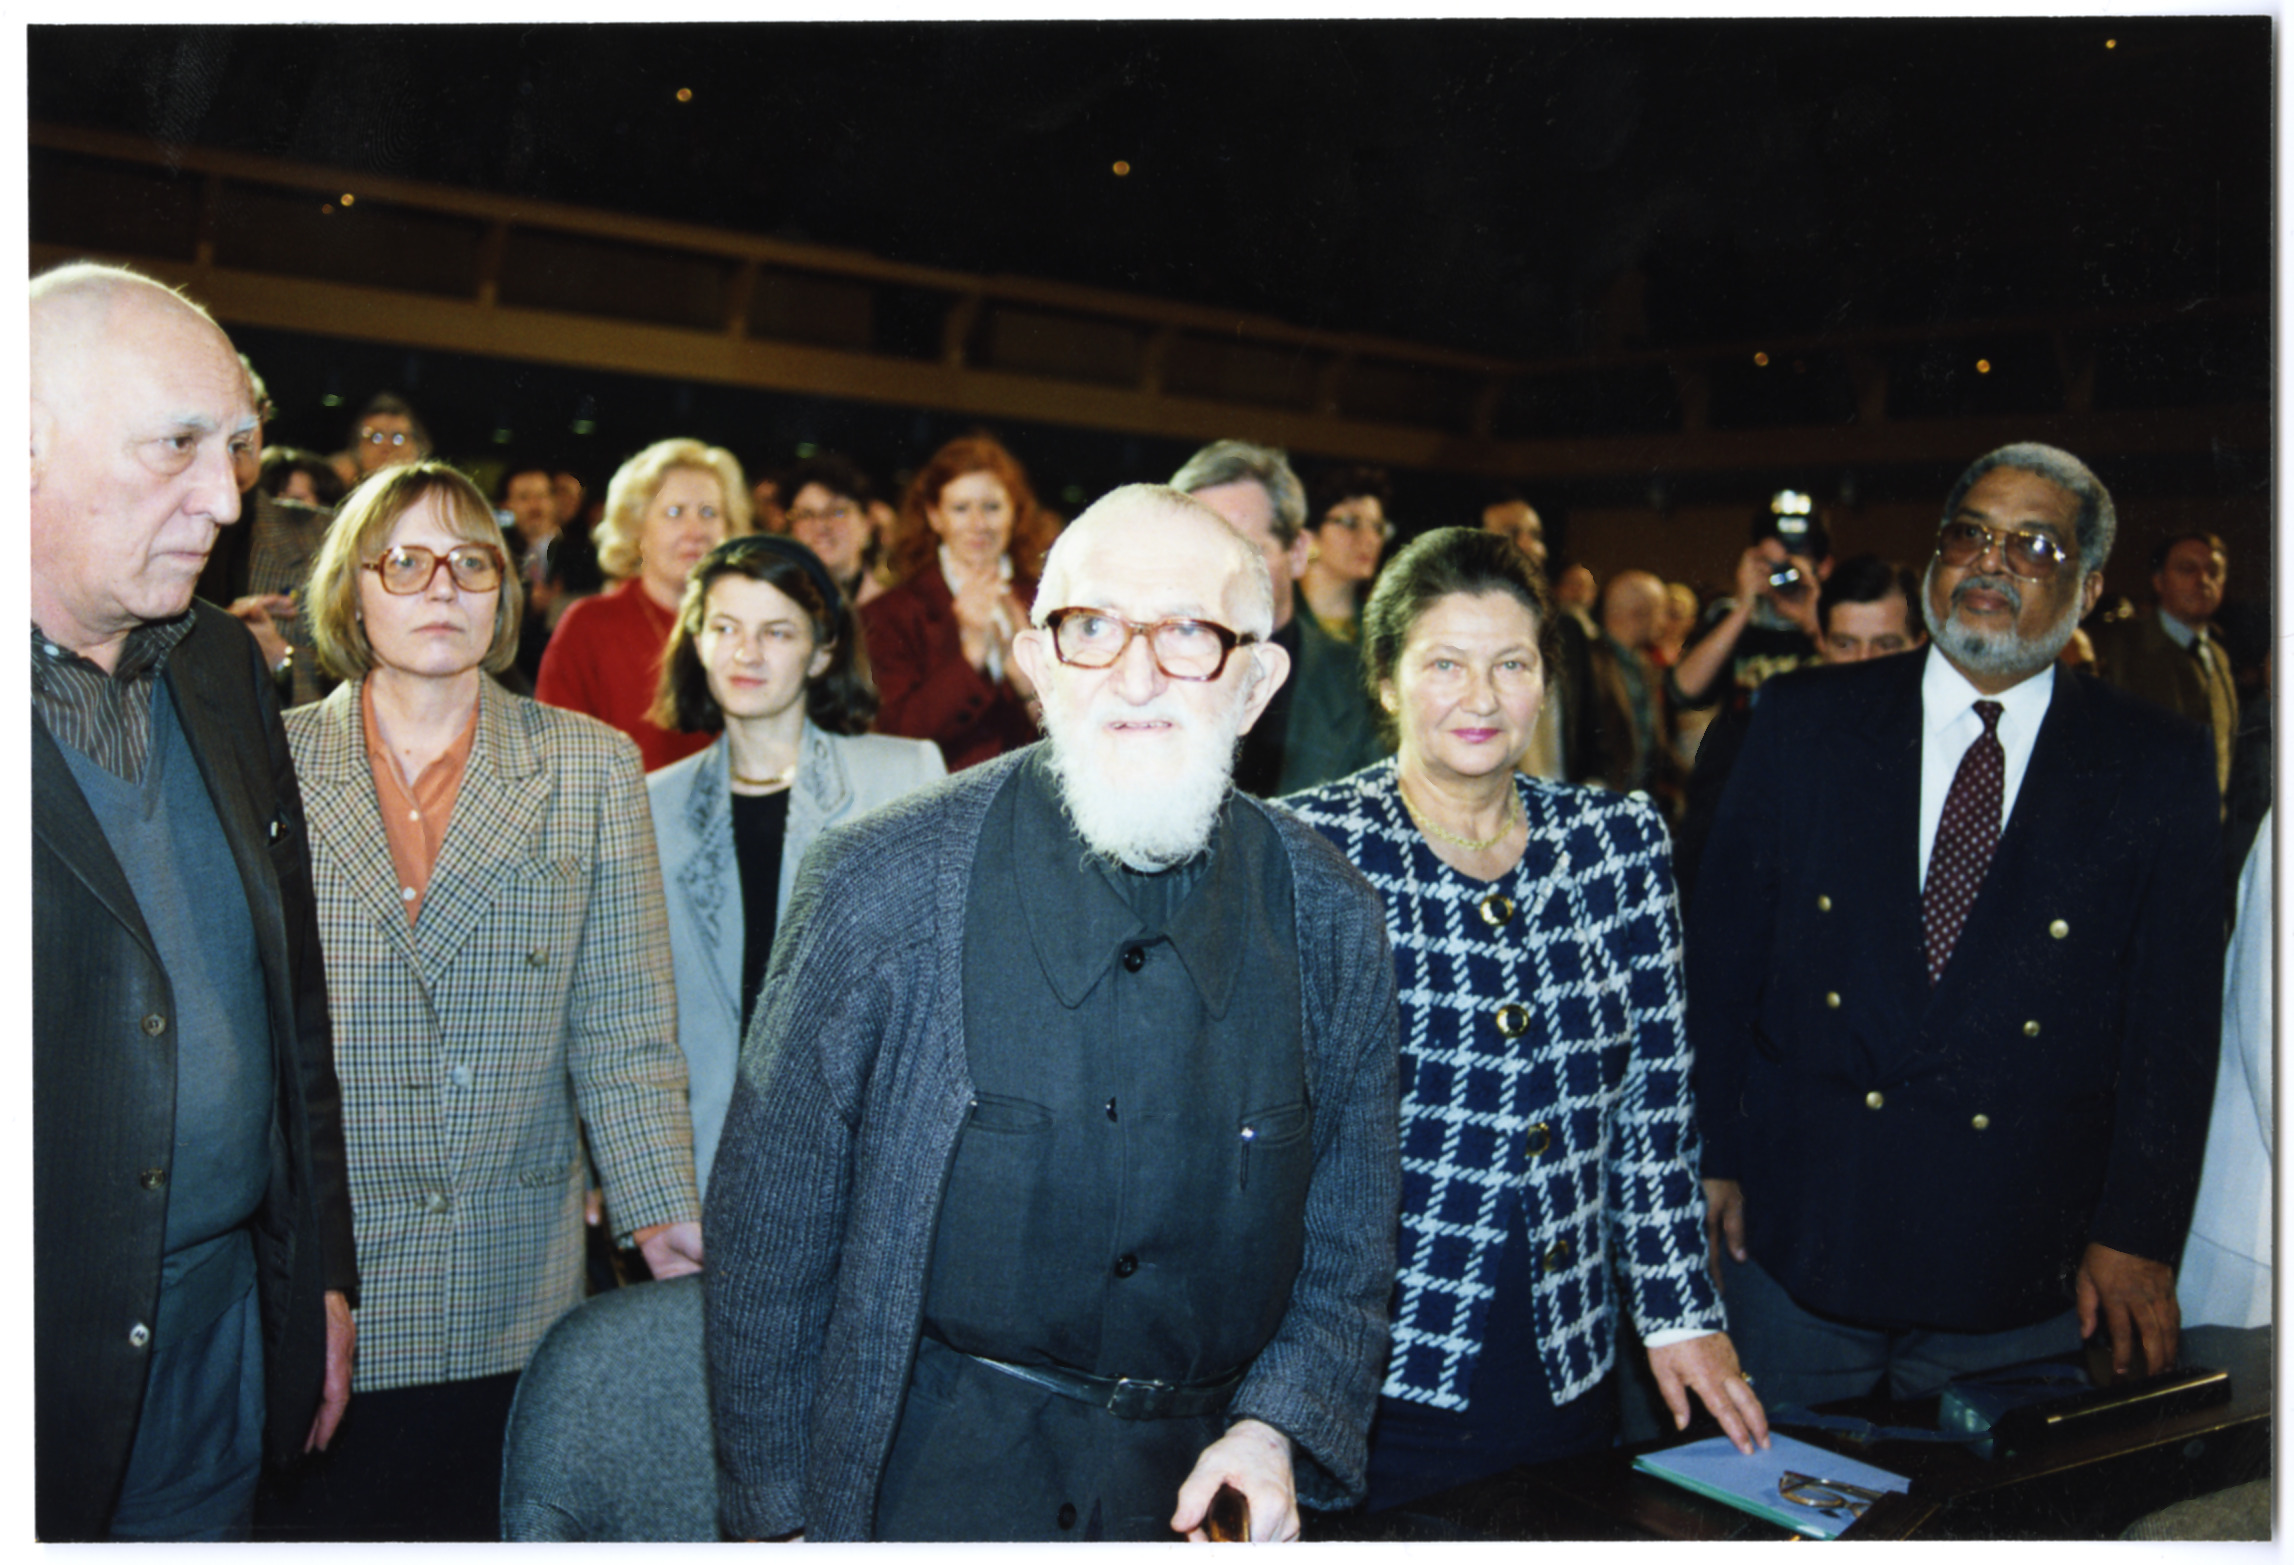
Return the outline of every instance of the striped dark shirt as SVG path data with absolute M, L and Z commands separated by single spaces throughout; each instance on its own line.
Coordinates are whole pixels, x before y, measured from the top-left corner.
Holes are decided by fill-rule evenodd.
M 129 633 L 114 671 L 109 672 L 47 638 L 35 623 L 32 629 L 32 684 L 35 710 L 53 737 L 129 782 L 140 781 L 150 747 L 152 692 L 169 652 L 190 632 L 195 618 L 189 612 L 169 620 L 144 623 Z

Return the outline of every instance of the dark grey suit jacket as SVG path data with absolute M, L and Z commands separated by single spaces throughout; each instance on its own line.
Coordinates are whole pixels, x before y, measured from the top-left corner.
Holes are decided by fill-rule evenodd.
M 1828 1314 L 1876 1324 L 1987 1332 L 2035 1322 L 2071 1306 L 2073 1273 L 2088 1241 L 2171 1264 L 2179 1254 L 2199 1171 L 2217 1048 L 2223 949 L 2216 794 L 2205 737 L 2186 722 L 2086 677 L 2060 670 L 2019 793 L 1948 967 L 1931 991 L 1923 967 L 1918 840 L 1923 670 L 1929 653 L 1788 674 L 1766 684 L 1706 846 L 1688 926 L 1689 1017 L 1707 1176 L 1743 1184 L 1749 1249 L 1802 1304 Z
M 37 1534 L 49 1542 L 105 1537 L 139 1419 L 149 1350 L 130 1333 L 155 1318 L 167 1200 L 164 1172 L 172 1150 L 176 1068 L 173 995 L 129 885 L 56 740 L 33 718 L 34 1186 Z M 299 1451 L 320 1396 L 325 1351 L 324 1290 L 356 1296 L 357 1278 L 324 984 L 303 814 L 270 681 L 251 634 L 217 608 L 195 603 L 196 627 L 170 652 L 164 676 L 238 868 L 241 885 L 217 891 L 247 898 L 265 979 L 278 1090 L 268 1192 L 254 1225 L 267 1387 L 266 1453 L 280 1461 Z

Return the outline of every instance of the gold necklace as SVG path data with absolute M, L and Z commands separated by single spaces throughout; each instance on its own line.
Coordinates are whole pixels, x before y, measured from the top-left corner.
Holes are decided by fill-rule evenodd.
M 1396 781 L 1397 791 L 1409 815 L 1422 831 L 1470 852 L 1482 852 L 1494 847 L 1508 835 L 1515 824 L 1519 809 L 1519 798 L 1509 782 L 1506 807 L 1499 831 L 1486 839 L 1471 839 L 1446 830 L 1428 820 L 1411 800 L 1398 775 Z
M 788 787 L 792 783 L 797 767 L 797 762 L 793 761 L 775 776 L 764 778 L 753 778 L 744 776 L 733 770 L 728 761 L 728 771 L 733 783 L 743 786 L 773 791 Z

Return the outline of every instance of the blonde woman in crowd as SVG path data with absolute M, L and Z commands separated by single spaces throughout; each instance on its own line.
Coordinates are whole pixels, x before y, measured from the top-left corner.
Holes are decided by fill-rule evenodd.
M 683 438 L 655 442 L 624 463 L 608 485 L 605 510 L 595 534 L 600 569 L 617 585 L 566 610 L 551 636 L 534 681 L 536 699 L 598 718 L 634 739 L 648 771 L 700 750 L 709 736 L 667 732 L 649 719 L 665 647 L 692 568 L 716 543 L 751 531 L 750 489 L 735 458 L 724 449 Z

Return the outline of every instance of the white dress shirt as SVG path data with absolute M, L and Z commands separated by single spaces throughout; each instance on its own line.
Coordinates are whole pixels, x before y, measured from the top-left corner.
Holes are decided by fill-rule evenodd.
M 1994 699 L 2004 708 L 1996 730 L 2005 761 L 2002 791 L 2002 831 L 2010 818 L 2041 722 L 2051 699 L 2055 674 L 2054 662 L 2002 694 L 1987 697 L 1975 687 L 1931 644 L 1922 683 L 1923 725 L 1921 765 L 1919 862 L 1920 883 L 1924 889 L 1934 843 L 1949 792 L 1965 752 L 1983 732 L 1983 720 L 1972 710 L 1977 700 Z

